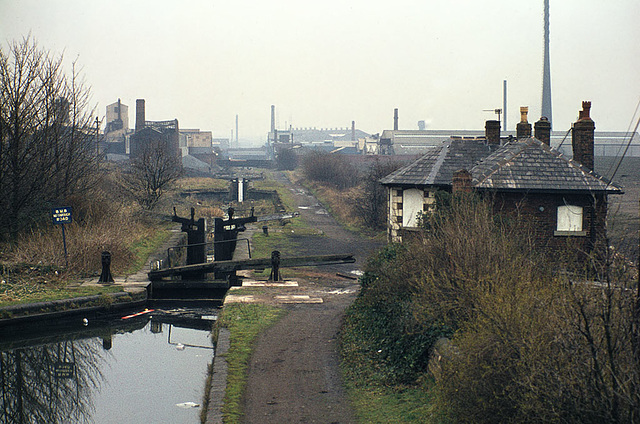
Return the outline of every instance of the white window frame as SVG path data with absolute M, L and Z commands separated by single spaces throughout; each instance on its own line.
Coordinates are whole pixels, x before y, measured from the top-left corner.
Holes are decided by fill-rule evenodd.
M 557 219 L 555 235 L 560 236 L 570 235 L 577 236 L 585 236 L 587 232 L 583 230 L 583 222 L 584 208 L 581 206 L 565 204 L 557 207 Z
M 402 223 L 404 228 L 418 227 L 418 214 L 423 212 L 424 196 L 424 191 L 417 189 L 405 189 L 403 192 L 403 221 Z

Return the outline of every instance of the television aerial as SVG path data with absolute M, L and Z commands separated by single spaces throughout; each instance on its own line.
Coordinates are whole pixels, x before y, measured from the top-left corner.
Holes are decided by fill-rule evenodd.
M 503 122 L 501 120 L 502 109 L 501 108 L 497 108 L 495 109 L 485 109 L 482 111 L 487 112 L 494 112 L 497 116 L 499 122 Z

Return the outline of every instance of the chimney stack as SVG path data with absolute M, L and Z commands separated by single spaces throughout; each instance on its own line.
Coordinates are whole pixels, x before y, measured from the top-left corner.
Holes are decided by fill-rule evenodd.
M 394 130 L 398 131 L 398 108 L 395 108 L 394 111 Z
M 271 105 L 271 132 L 273 135 L 275 128 L 275 105 Z
M 355 121 L 352 121 L 351 134 L 351 141 L 356 141 L 355 126 Z
M 235 139 L 236 147 L 238 147 L 239 140 L 238 131 L 239 130 L 238 126 L 238 116 L 236 113 L 235 126 Z
M 465 169 L 462 169 L 454 172 L 452 180 L 452 193 L 463 192 L 469 193 L 472 191 L 472 187 L 471 183 L 472 177 L 470 172 Z
M 517 124 L 516 129 L 516 137 L 518 140 L 527 138 L 531 137 L 531 124 L 528 123 L 527 114 L 528 116 L 528 107 L 524 106 L 520 107 L 521 121 Z
M 135 131 L 137 132 L 141 130 L 145 127 L 145 122 L 146 118 L 145 113 L 145 100 L 143 99 L 137 99 L 136 102 L 136 122 Z
M 500 145 L 500 121 L 496 120 L 487 120 L 485 126 L 485 137 L 488 144 L 493 145 Z
M 582 101 L 582 109 L 579 113 L 579 120 L 573 124 L 572 129 L 573 160 L 581 164 L 590 170 L 594 170 L 594 142 L 595 124 L 590 115 L 591 101 Z
M 547 118 L 543 116 L 534 124 L 534 133 L 536 138 L 550 147 L 551 128 L 551 124 Z

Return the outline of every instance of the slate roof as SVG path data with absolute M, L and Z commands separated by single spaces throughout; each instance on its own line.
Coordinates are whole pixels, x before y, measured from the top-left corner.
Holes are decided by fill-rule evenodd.
M 453 173 L 461 169 L 469 169 L 482 159 L 488 156 L 499 147 L 486 144 L 485 140 L 469 139 L 449 139 L 439 146 L 433 148 L 418 160 L 388 175 L 379 181 L 384 185 L 437 185 L 451 186 Z
M 472 176 L 472 185 L 478 189 L 520 191 L 541 191 L 546 192 L 555 191 L 606 192 L 610 194 L 621 194 L 623 190 L 574 161 L 567 158 L 559 152 L 534 138 L 522 140 L 508 143 L 470 169 Z

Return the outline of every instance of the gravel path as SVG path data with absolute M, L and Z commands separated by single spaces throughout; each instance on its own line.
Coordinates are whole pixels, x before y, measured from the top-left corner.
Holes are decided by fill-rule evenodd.
M 323 303 L 286 305 L 290 312 L 275 325 L 263 333 L 257 341 L 250 365 L 248 383 L 243 401 L 244 423 L 353 423 L 355 420 L 342 383 L 339 367 L 338 334 L 344 311 L 356 296 L 358 288 L 356 281 L 336 277 L 336 272 L 347 273 L 360 267 L 371 250 L 380 245 L 358 237 L 342 228 L 305 189 L 293 187 L 283 174 L 278 174 L 278 179 L 291 187 L 302 217 L 313 227 L 323 231 L 326 236 L 298 239 L 301 255 L 313 254 L 352 253 L 358 258 L 355 264 L 339 265 L 321 268 L 310 273 L 310 278 L 299 279 L 299 287 L 288 289 L 280 288 L 273 293 L 307 294 L 313 298 L 321 298 Z

